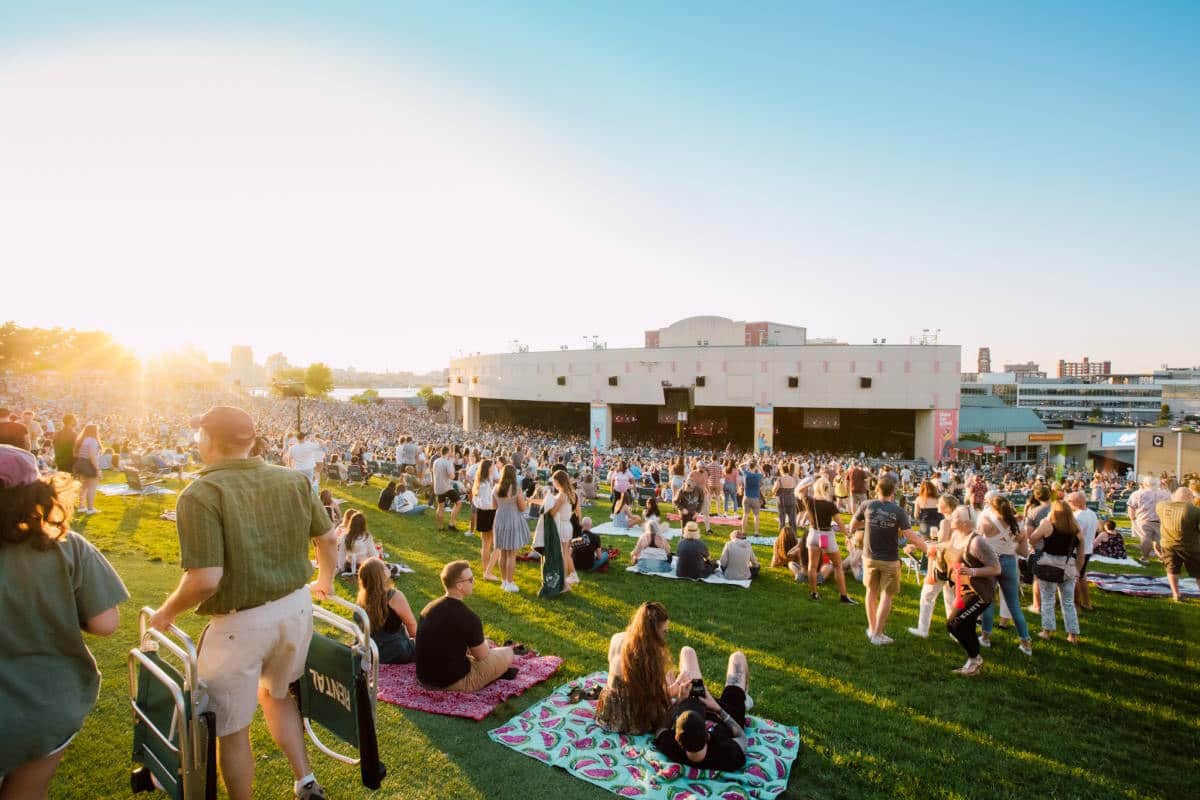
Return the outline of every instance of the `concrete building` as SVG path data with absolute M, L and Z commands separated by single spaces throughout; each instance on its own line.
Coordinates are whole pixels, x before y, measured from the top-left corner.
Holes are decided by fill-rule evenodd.
M 1084 419 L 1098 410 L 1102 417 L 1134 421 L 1152 421 L 1158 418 L 1163 400 L 1163 387 L 1144 376 L 1108 376 L 1101 378 L 1030 379 L 1017 382 L 1017 406 L 1034 410 L 1044 419 Z
M 255 367 L 251 346 L 232 346 L 230 357 L 230 377 L 232 381 L 244 387 L 253 385 Z
M 1111 361 L 1091 362 L 1088 357 L 1084 356 L 1081 362 L 1069 362 L 1059 359 L 1057 367 L 1057 378 L 1083 378 L 1107 376 L 1111 374 Z
M 962 397 L 959 422 L 961 435 L 985 436 L 996 450 L 1007 450 L 1003 460 L 1013 463 L 1049 463 L 1064 466 L 1071 464 L 1083 464 L 1087 458 L 1090 440 L 1088 430 L 1049 429 L 1033 410 L 1026 408 L 1010 407 L 997 397 L 966 394 Z M 963 441 L 963 449 L 972 449 L 977 443 Z
M 1169 406 L 1172 415 L 1200 415 L 1200 368 L 1172 368 L 1164 366 L 1162 370 L 1156 370 L 1152 376 L 1154 382 L 1163 386 L 1163 403 Z
M 964 396 L 990 396 L 999 398 L 1005 405 L 1015 406 L 1017 399 L 1017 374 L 1004 372 L 1002 373 L 963 373 L 961 377 L 960 393 Z
M 990 347 L 982 347 L 978 349 L 977 364 L 977 372 L 981 374 L 991 373 Z
M 1040 370 L 1040 365 L 1031 361 L 1030 362 L 1005 364 L 1003 368 L 1004 372 L 1017 376 L 1017 380 L 1022 380 L 1026 378 L 1047 378 L 1046 373 Z
M 647 348 L 567 350 L 480 355 L 452 360 L 449 371 L 449 391 L 468 431 L 485 421 L 509 421 L 588 433 L 593 446 L 606 450 L 613 440 L 629 443 L 673 438 L 675 417 L 666 407 L 665 390 L 692 387 L 695 405 L 686 425 L 690 446 L 706 441 L 719 450 L 731 442 L 742 448 L 761 447 L 793 451 L 807 449 L 901 453 L 937 462 L 957 440 L 961 349 L 958 345 L 809 345 L 804 328 L 768 323 L 744 323 L 717 317 L 695 317 L 647 334 Z
M 1136 462 L 1136 472 L 1140 475 L 1160 475 L 1164 472 L 1177 478 L 1191 474 L 1200 474 L 1200 434 L 1163 428 L 1145 428 L 1137 431 Z

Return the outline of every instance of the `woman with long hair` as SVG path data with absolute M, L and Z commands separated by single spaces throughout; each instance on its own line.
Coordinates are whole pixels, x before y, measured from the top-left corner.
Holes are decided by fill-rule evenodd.
M 735 463 L 732 459 L 726 459 L 723 465 L 722 478 L 723 511 L 726 515 L 738 511 L 739 505 L 737 490 L 740 473 L 736 468 Z
M 1019 648 L 1024 655 L 1031 656 L 1032 652 L 1030 635 L 1020 602 L 1020 585 L 1017 561 L 1018 550 L 1028 547 L 1018 519 L 1010 501 L 1002 495 L 994 495 L 989 502 L 989 508 L 980 518 L 978 529 L 985 537 L 998 557 L 1001 570 L 998 580 L 999 587 L 1004 603 L 1012 617 L 1020 639 Z M 980 642 L 983 647 L 991 647 L 991 636 L 995 613 L 995 603 L 986 608 L 981 617 L 982 634 Z
M 949 566 L 945 559 L 945 548 L 940 548 L 935 555 L 930 556 L 927 570 L 920 595 L 918 623 L 916 627 L 907 629 L 909 634 L 922 638 L 929 638 L 932 617 L 938 595 L 942 596 L 945 614 L 948 621 L 952 618 L 954 597 Z M 930 541 L 948 542 L 952 533 L 950 517 L 959 508 L 959 500 L 948 492 L 939 497 L 938 512 L 943 516 L 938 526 L 930 531 Z
M 967 662 L 954 672 L 966 676 L 976 675 L 983 664 L 976 627 L 979 617 L 991 605 L 995 592 L 996 577 L 1002 572 L 999 560 L 984 536 L 976 532 L 967 507 L 965 503 L 954 510 L 951 521 L 951 537 L 939 543 L 939 552 L 943 552 L 957 588 L 956 597 L 946 626 L 949 633 L 956 639 L 966 652 Z
M 100 512 L 95 506 L 95 499 L 101 475 L 100 456 L 102 449 L 98 433 L 98 426 L 94 423 L 90 423 L 85 426 L 76 439 L 73 450 L 74 460 L 73 472 L 82 485 L 79 501 L 78 513 L 92 515 Z
M 570 591 L 571 587 L 580 582 L 572 560 L 570 543 L 574 535 L 571 519 L 572 514 L 578 512 L 578 499 L 572 486 L 569 474 L 562 470 L 556 470 L 551 477 L 551 492 L 544 498 L 543 513 L 551 514 L 556 525 L 562 554 L 565 574 L 563 591 Z M 545 547 L 554 546 L 552 542 L 547 541 L 543 543 Z
M 18 798 L 44 798 L 65 751 L 97 700 L 101 676 L 83 635 L 109 636 L 118 630 L 119 606 L 129 595 L 117 574 L 96 547 L 69 529 L 76 486 L 64 472 L 41 479 L 33 454 L 12 446 L 0 445 L 0 575 L 4 576 L 5 590 L 0 592 L 0 675 L 0 730 L 6 733 L 4 746 L 0 748 L 0 774 L 5 776 L 0 796 Z
M 366 612 L 370 622 L 371 636 L 378 648 L 380 663 L 388 664 L 410 663 L 415 657 L 416 618 L 405 596 L 394 587 L 387 564 L 377 557 L 371 557 L 361 563 L 358 570 L 359 586 L 356 602 Z
M 656 731 L 660 726 L 672 702 L 681 697 L 689 689 L 691 676 L 681 670 L 677 676 L 665 642 L 669 621 L 667 610 L 659 602 L 644 603 L 636 609 L 626 630 L 613 635 L 610 639 L 608 680 L 599 697 L 595 716 L 597 723 L 607 731 L 631 734 L 639 734 Z M 685 647 L 681 653 L 681 664 L 690 648 Z
M 834 530 L 837 513 L 834 490 L 828 478 L 822 476 L 813 484 L 811 496 L 804 495 L 805 510 L 810 520 L 810 527 L 805 544 L 808 552 L 807 569 L 811 600 L 818 600 L 818 573 L 821 568 L 824 554 L 829 556 L 841 603 L 849 605 L 858 604 L 848 595 L 840 552 Z
M 642 523 L 643 518 L 633 512 L 632 492 L 625 492 L 617 501 L 612 514 L 611 521 L 614 526 L 618 528 L 627 529 L 634 528 Z
M 494 557 L 494 524 L 496 512 L 494 497 L 494 485 L 492 479 L 493 461 L 489 458 L 484 458 L 475 471 L 475 477 L 471 492 L 471 500 L 474 511 L 474 525 L 481 538 L 481 562 L 483 579 L 496 582 L 501 579 L 492 572 L 498 557 Z
M 772 489 L 776 497 L 778 505 L 778 516 L 780 531 L 788 527 L 795 529 L 797 525 L 798 502 L 797 501 L 796 488 L 798 481 L 794 474 L 794 464 L 789 461 L 783 464 L 779 474 L 774 481 Z
M 341 527 L 342 531 L 338 548 L 339 556 L 338 563 L 342 573 L 353 573 L 357 571 L 357 566 L 378 553 L 375 541 L 368 530 L 366 517 L 359 510 L 349 509 L 345 513 Z
M 493 493 L 496 509 L 494 523 L 494 546 L 500 554 L 500 563 L 502 590 L 513 593 L 520 591 L 514 580 L 516 554 L 530 542 L 530 534 L 526 517 L 526 499 L 517 482 L 515 465 L 507 463 L 503 468 L 499 483 Z
M 1084 550 L 1084 536 L 1069 506 L 1062 500 L 1054 500 L 1050 512 L 1028 537 L 1031 544 L 1043 543 L 1042 555 L 1038 562 L 1038 587 L 1042 628 L 1040 638 L 1050 641 L 1056 629 L 1055 602 L 1056 595 L 1061 604 L 1064 624 L 1068 634 L 1068 642 L 1075 644 L 1079 641 L 1080 627 L 1074 600 L 1074 591 Z M 1060 580 L 1048 579 L 1045 567 L 1054 567 L 1061 570 Z

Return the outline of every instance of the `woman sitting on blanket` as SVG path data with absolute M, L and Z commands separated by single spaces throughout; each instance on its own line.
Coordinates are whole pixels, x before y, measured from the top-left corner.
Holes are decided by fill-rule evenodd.
M 645 515 L 643 519 L 644 522 L 661 522 L 662 516 L 656 497 L 650 495 L 645 505 Z
M 377 555 L 376 543 L 367 528 L 366 518 L 361 512 L 354 509 L 348 509 L 339 528 L 337 563 L 343 573 L 355 573 L 359 564 L 363 563 L 368 559 Z
M 627 529 L 632 528 L 642 523 L 643 518 L 633 513 L 632 512 L 633 505 L 632 492 L 627 491 L 620 496 L 617 502 L 611 520 L 614 526 L 621 529 Z
M 670 544 L 664 535 L 660 531 L 660 524 L 648 521 L 645 525 L 645 531 L 636 544 L 631 555 L 631 561 L 641 572 L 662 572 L 669 571 L 671 555 Z
M 598 699 L 595 719 L 602 728 L 611 732 L 634 734 L 653 732 L 660 726 L 670 705 L 689 691 L 691 676 L 681 670 L 677 676 L 666 645 L 668 615 L 664 606 L 656 602 L 649 602 L 641 605 L 634 613 L 627 629 L 612 636 L 608 656 L 608 680 Z
M 1120 560 L 1128 558 L 1123 538 L 1117 530 L 1116 521 L 1110 518 L 1104 522 L 1103 529 L 1096 536 L 1094 540 L 1094 555 Z
M 405 596 L 394 587 L 387 564 L 377 557 L 370 557 L 359 566 L 359 588 L 356 601 L 367 613 L 371 628 L 371 637 L 378 647 L 380 663 L 387 664 L 409 663 L 414 660 L 417 621 Z

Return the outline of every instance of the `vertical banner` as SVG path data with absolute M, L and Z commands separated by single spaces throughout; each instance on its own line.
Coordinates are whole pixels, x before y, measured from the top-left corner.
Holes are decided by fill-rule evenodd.
M 952 459 L 952 451 L 958 439 L 958 427 L 959 413 L 957 409 L 939 409 L 934 411 L 934 446 L 932 451 L 938 461 L 947 461 Z
M 754 412 L 754 451 L 760 454 L 770 452 L 773 448 L 773 406 L 756 406 Z
M 602 453 L 607 452 L 610 442 L 610 410 L 608 404 L 592 402 L 590 409 L 590 433 L 591 447 Z

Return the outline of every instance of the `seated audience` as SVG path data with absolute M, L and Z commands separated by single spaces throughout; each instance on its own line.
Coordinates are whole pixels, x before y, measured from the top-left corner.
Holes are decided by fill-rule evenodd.
M 372 557 L 363 562 L 358 569 L 359 587 L 356 603 L 367 612 L 371 627 L 371 637 L 377 645 L 380 663 L 387 664 L 409 663 L 414 659 L 417 623 L 406 597 L 394 587 L 387 564 L 377 557 Z
M 341 573 L 357 573 L 358 565 L 379 554 L 376 544 L 368 529 L 366 517 L 359 511 L 348 508 L 338 529 L 337 554 L 337 564 Z
M 331 522 L 337 523 L 342 515 L 340 505 L 340 501 L 334 498 L 330 490 L 325 489 L 320 492 L 320 499 L 323 505 L 330 517 Z
M 1097 535 L 1094 541 L 1094 555 L 1120 560 L 1129 558 L 1122 535 L 1118 532 L 1115 520 L 1109 519 L 1104 522 L 1101 530 Z
M 420 503 L 417 496 L 410 488 L 406 479 L 401 478 L 397 485 L 397 493 L 392 503 L 391 510 L 400 514 L 423 514 L 430 506 Z
M 380 510 L 385 511 L 391 510 L 397 493 L 397 485 L 395 481 L 389 481 L 385 488 L 381 492 L 377 501 L 377 506 Z
M 715 564 L 710 559 L 709 550 L 700 538 L 698 524 L 694 521 L 685 523 L 676 556 L 676 575 L 683 578 L 702 579 L 715 571 Z
M 601 539 L 598 534 L 592 532 L 592 521 L 590 517 L 585 517 L 580 521 L 581 531 L 579 536 L 574 538 L 571 543 L 571 551 L 573 562 L 577 570 L 607 572 L 610 554 L 602 547 Z
M 632 528 L 642 523 L 644 519 L 632 512 L 633 505 L 632 492 L 626 492 L 618 498 L 611 519 L 612 524 L 617 528 L 626 529 Z
M 445 594 L 427 605 L 422 611 L 418 622 L 416 654 L 416 672 L 419 682 L 426 688 L 449 691 L 474 692 L 502 677 L 510 679 L 516 676 L 518 670 L 512 666 L 513 652 L 512 647 L 497 647 L 484 638 L 481 620 L 463 601 L 473 593 L 475 579 L 468 561 L 462 560 L 447 563 L 440 575 Z
M 661 532 L 659 524 L 648 521 L 645 525 L 645 532 L 638 540 L 631 554 L 631 561 L 641 572 L 670 572 L 671 551 L 669 542 Z
M 669 620 L 666 608 L 657 602 L 646 602 L 636 609 L 626 630 L 613 635 L 610 641 L 607 682 L 598 699 L 595 718 L 602 728 L 611 732 L 638 734 L 656 731 L 663 724 L 668 707 L 690 687 L 690 677 L 685 671 L 676 676 L 666 644 L 666 634 Z
M 745 730 L 747 705 L 748 667 L 745 655 L 739 651 L 730 655 L 724 689 L 719 700 L 713 698 L 704 685 L 694 650 L 681 655 L 680 671 L 693 677 L 692 687 L 688 695 L 674 704 L 668 712 L 665 726 L 659 731 L 655 739 L 656 748 L 674 762 L 695 768 L 723 771 L 739 771 L 745 767 L 748 742 Z
M 597 484 L 593 475 L 590 471 L 586 471 L 580 476 L 577 487 L 577 491 L 580 497 L 585 501 L 590 501 L 595 499 L 598 495 Z
M 738 529 L 731 532 L 730 539 L 725 545 L 719 560 L 719 565 L 725 578 L 732 580 L 746 580 L 756 578 L 761 566 L 753 550 L 751 543 L 746 539 L 744 531 Z

